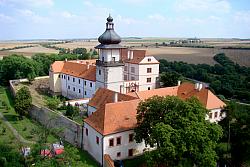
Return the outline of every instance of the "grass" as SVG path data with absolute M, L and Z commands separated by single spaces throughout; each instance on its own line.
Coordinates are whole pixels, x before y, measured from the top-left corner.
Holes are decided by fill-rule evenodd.
M 41 125 L 34 121 L 29 118 L 25 117 L 24 116 L 22 120 L 19 120 L 19 116 L 15 111 L 13 107 L 14 103 L 12 99 L 10 91 L 6 88 L 0 87 L 0 101 L 4 101 L 7 105 L 9 109 L 9 110 L 4 109 L 0 109 L 0 111 L 8 120 L 12 125 L 18 132 L 21 135 L 27 140 L 34 141 L 38 141 L 38 137 L 43 128 Z M 97 163 L 87 152 L 77 148 L 67 143 L 65 143 L 65 150 L 74 152 L 79 158 L 77 161 L 76 166 L 93 167 L 95 167 L 99 165 Z M 17 143 L 20 143 L 13 135 L 12 133 L 1 120 L 0 125 L 0 142 L 4 142 L 8 144 L 8 143 L 15 147 Z M 49 135 L 48 140 L 49 143 L 53 143 L 57 141 L 58 141 L 58 137 L 57 137 L 53 135 Z M 3 129 L 5 129 L 5 133 L 1 133 Z

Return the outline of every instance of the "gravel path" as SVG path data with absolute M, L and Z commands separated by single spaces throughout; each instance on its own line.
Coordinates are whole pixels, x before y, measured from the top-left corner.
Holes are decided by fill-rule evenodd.
M 23 138 L 17 131 L 9 122 L 0 111 L 0 120 L 1 118 L 4 122 L 9 128 L 12 132 L 15 137 L 22 143 L 29 144 L 35 144 L 35 142 L 33 141 L 29 141 Z

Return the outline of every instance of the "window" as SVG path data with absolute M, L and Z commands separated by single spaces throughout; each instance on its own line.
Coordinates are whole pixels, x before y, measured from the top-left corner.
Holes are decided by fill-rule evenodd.
M 70 86 L 68 86 L 68 89 L 70 89 Z
M 129 142 L 133 142 L 134 138 L 134 134 L 132 133 L 133 134 L 129 134 Z
M 68 77 L 68 81 L 70 79 L 69 75 Z
M 90 87 L 92 87 L 92 82 L 90 82 Z
M 127 80 L 127 75 L 124 75 L 124 80 Z
M 152 72 L 152 68 L 147 68 L 147 73 L 151 73 Z
M 117 157 L 120 157 L 121 156 L 121 152 L 117 152 Z
M 75 82 L 75 78 L 73 78 L 73 82 Z
M 114 139 L 113 138 L 109 140 L 109 146 L 112 147 L 114 146 Z
M 64 74 L 64 79 L 66 79 L 65 76 Z
M 124 69 L 124 71 L 127 71 L 127 66 L 125 66 Z
M 131 67 L 131 72 L 134 73 L 135 73 L 135 67 Z
M 150 90 L 150 87 L 148 87 L 148 90 Z
M 148 62 L 151 62 L 151 58 L 148 58 Z
M 80 79 L 78 79 L 79 85 L 80 83 Z
M 135 80 L 135 78 L 133 77 L 131 77 L 131 80 Z
M 99 144 L 99 138 L 100 137 L 96 136 L 96 144 L 100 145 Z
M 88 129 L 86 127 L 85 133 L 87 137 L 88 135 Z
M 147 78 L 147 83 L 150 83 L 151 82 L 151 78 Z
M 101 70 L 99 70 L 99 75 L 101 75 Z
M 121 137 L 117 137 L 116 140 L 116 145 L 121 145 Z
M 79 93 L 81 93 L 81 89 L 79 89 Z
M 87 94 L 85 90 L 84 92 L 85 96 Z
M 73 91 L 75 91 L 75 87 L 73 87 Z
M 218 114 L 218 112 L 215 112 L 214 118 L 217 118 Z
M 58 78 L 60 78 L 60 74 L 59 73 Z
M 133 149 L 129 149 L 128 152 L 128 156 L 133 156 Z
M 209 113 L 209 118 L 212 119 L 212 117 L 213 113 Z
M 84 81 L 84 85 L 86 86 L 86 81 Z

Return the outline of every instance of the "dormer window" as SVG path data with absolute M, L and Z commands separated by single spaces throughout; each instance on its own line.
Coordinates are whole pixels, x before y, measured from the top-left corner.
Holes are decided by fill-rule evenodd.
M 148 62 L 151 62 L 151 58 L 148 58 Z

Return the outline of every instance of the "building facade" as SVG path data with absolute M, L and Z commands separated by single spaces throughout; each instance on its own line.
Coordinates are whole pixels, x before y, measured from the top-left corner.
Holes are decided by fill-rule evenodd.
M 107 19 L 106 28 L 105 32 L 97 40 L 101 43 L 95 47 L 98 51 L 99 55 L 97 60 L 69 61 L 57 61 L 52 64 L 50 70 L 50 90 L 55 94 L 60 94 L 70 99 L 83 98 L 92 98 L 97 88 L 104 88 L 123 93 L 138 91 L 149 90 L 157 88 L 159 81 L 159 62 L 152 56 L 147 56 L 145 50 L 130 50 L 120 45 L 121 39 L 114 30 L 113 18 L 109 16 Z

